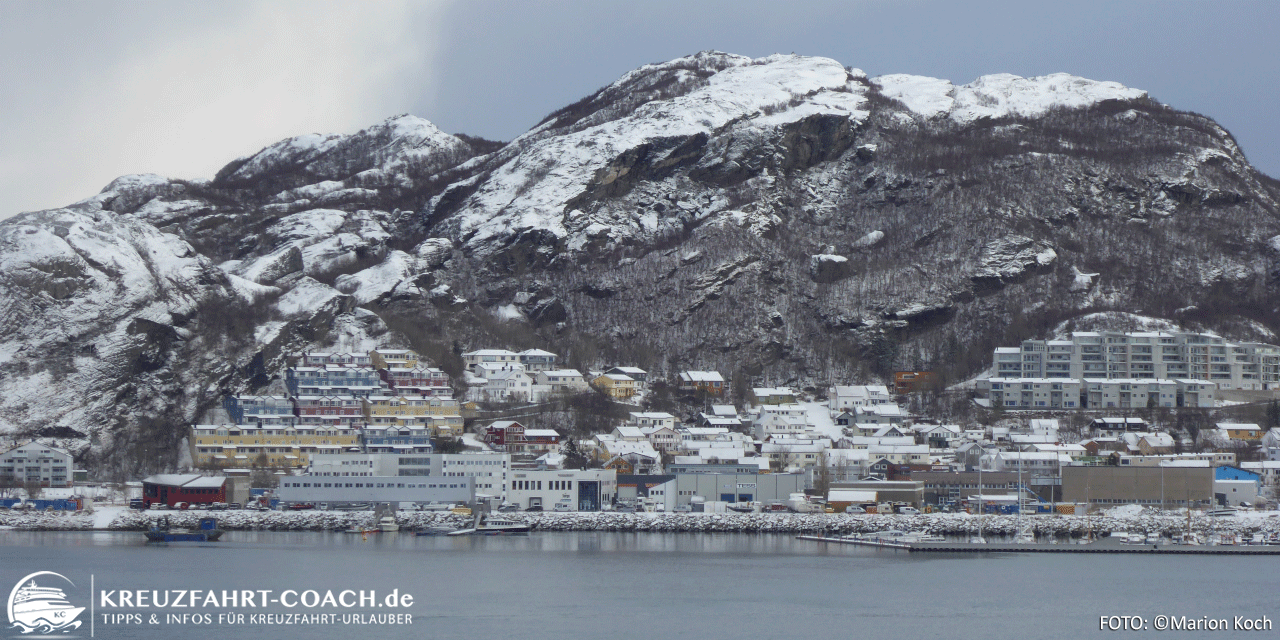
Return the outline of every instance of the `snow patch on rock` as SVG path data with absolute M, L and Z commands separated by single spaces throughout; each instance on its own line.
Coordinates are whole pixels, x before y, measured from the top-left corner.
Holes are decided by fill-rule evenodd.
M 1038 117 L 1057 107 L 1077 108 L 1090 106 L 1108 100 L 1132 100 L 1146 97 L 1146 91 L 1129 88 L 1114 82 L 1101 82 L 1061 73 L 1025 78 L 1010 74 L 996 74 L 983 76 L 966 85 L 954 86 L 947 80 L 903 74 L 891 74 L 870 79 L 884 95 L 902 102 L 909 110 L 926 118 L 948 117 L 959 123 L 966 124 L 982 118 L 1025 117 Z

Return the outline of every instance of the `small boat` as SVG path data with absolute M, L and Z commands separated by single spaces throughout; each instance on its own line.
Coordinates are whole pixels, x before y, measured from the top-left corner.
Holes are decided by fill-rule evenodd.
M 1017 544 L 1035 544 L 1036 540 L 1034 532 L 1029 529 L 1023 529 L 1017 533 L 1014 542 Z
M 76 619 L 86 608 L 72 606 L 67 600 L 64 592 L 60 588 L 39 587 L 33 579 L 16 589 L 10 597 L 10 618 L 15 628 L 21 629 L 23 634 L 34 631 L 44 634 L 60 631 L 66 631 L 80 627 L 81 621 Z
M 415 536 L 442 536 L 451 534 L 457 528 L 445 526 L 432 526 L 415 532 Z
M 363 534 L 377 533 L 381 530 L 377 528 L 369 528 L 354 526 L 344 530 L 344 533 L 351 534 Z
M 145 534 L 149 542 L 205 542 L 216 541 L 224 532 L 218 528 L 218 522 L 216 518 L 210 517 L 200 518 L 198 529 L 172 529 L 167 516 L 161 516 Z
M 471 535 L 527 535 L 532 529 L 531 525 L 525 523 L 499 518 L 494 518 L 478 513 L 473 527 L 452 531 L 446 534 L 450 536 Z
M 378 530 L 382 532 L 398 532 L 400 528 L 394 516 L 387 515 L 389 516 L 383 516 L 379 521 L 378 526 Z
M 1237 515 L 1238 510 L 1232 507 L 1220 507 L 1207 511 L 1206 515 L 1213 517 L 1228 517 Z

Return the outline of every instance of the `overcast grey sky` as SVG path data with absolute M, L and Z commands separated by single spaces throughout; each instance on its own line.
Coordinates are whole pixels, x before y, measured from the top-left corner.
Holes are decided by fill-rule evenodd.
M 431 120 L 446 131 L 508 140 L 559 107 L 574 101 L 638 66 L 712 48 L 756 57 L 778 52 L 830 57 L 874 75 L 911 72 L 966 83 L 983 74 L 1006 72 L 1027 76 L 1064 72 L 1144 89 L 1161 102 L 1211 116 L 1230 130 L 1257 168 L 1280 177 L 1280 131 L 1274 126 L 1280 89 L 1280 3 L 1270 2 L 854 2 L 688 2 L 407 2 L 59 2 L 4 0 L 0 10 L 0 218 L 25 210 L 56 207 L 90 196 L 120 174 L 148 172 L 183 178 L 207 178 L 228 161 L 285 137 L 312 132 L 353 132 L 391 115 L 408 112 Z

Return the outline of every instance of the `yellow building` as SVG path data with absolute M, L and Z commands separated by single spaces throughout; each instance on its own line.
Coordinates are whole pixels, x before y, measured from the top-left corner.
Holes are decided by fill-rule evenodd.
M 462 434 L 463 421 L 457 401 L 450 398 L 426 397 L 372 396 L 364 399 L 364 412 L 367 423 L 371 425 L 404 426 L 413 426 L 418 425 L 430 427 L 434 435 L 455 436 Z
M 624 400 L 630 398 L 636 394 L 637 388 L 635 380 L 626 375 L 618 374 L 606 374 L 593 379 L 592 384 L 613 399 Z
M 192 458 L 196 466 L 245 467 L 262 465 L 273 467 L 303 467 L 308 463 L 310 453 L 337 453 L 344 449 L 358 445 L 359 429 L 349 425 L 298 425 L 294 426 L 268 425 L 262 426 L 225 424 L 221 425 L 193 425 L 190 443 Z
M 377 349 L 369 352 L 371 363 L 374 369 L 385 369 L 394 367 L 405 368 L 413 368 L 418 366 L 419 356 L 416 352 L 406 349 Z
M 1217 423 L 1217 427 L 1231 440 L 1254 441 L 1260 440 L 1266 432 L 1259 425 L 1250 423 Z

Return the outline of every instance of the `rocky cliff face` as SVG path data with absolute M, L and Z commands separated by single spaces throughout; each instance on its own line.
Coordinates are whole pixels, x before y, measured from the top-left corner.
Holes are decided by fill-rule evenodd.
M 350 136 L 302 135 L 230 163 L 209 182 L 181 182 L 148 175 L 120 178 L 94 197 L 62 209 L 19 215 L 0 224 L 0 430 L 74 436 L 87 464 L 124 475 L 174 464 L 184 428 L 227 393 L 262 389 L 290 351 L 312 348 L 366 349 L 378 343 L 412 345 L 452 368 L 459 347 L 549 347 L 580 367 L 622 361 L 665 372 L 685 365 L 803 385 L 874 376 L 898 367 L 930 367 L 955 380 L 988 364 L 992 346 L 1047 332 L 1074 317 L 1106 310 L 1136 311 L 1243 338 L 1274 339 L 1280 256 L 1280 188 L 1251 167 L 1228 133 L 1208 118 L 1159 105 L 1139 90 L 1062 75 L 1028 79 L 999 74 L 958 87 L 942 80 L 896 75 L 873 78 L 830 60 L 788 55 L 759 59 L 706 52 L 633 71 L 504 145 L 443 133 L 424 120 L 402 115 Z

